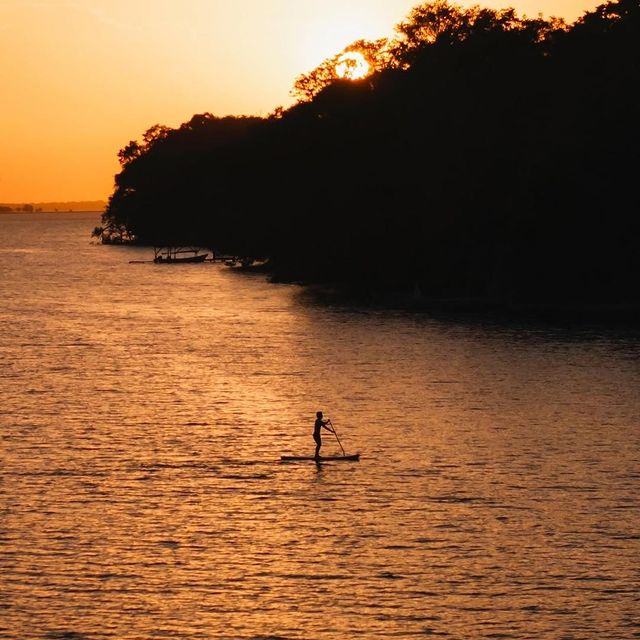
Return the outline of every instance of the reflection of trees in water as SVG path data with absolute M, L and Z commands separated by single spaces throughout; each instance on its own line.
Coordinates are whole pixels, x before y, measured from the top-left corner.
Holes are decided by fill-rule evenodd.
M 634 283 L 639 264 L 634 242 L 638 232 L 634 183 L 638 168 L 638 83 L 639 0 L 605 3 L 570 25 L 556 19 L 519 18 L 512 9 L 463 8 L 440 1 L 419 5 L 396 28 L 397 38 L 357 42 L 295 81 L 293 92 L 299 101 L 289 109 L 277 108 L 269 118 L 197 115 L 176 130 L 157 125 L 147 131 L 141 144 L 132 140 L 119 154 L 122 166 L 103 221 L 150 244 L 179 243 L 216 247 L 220 252 L 242 256 L 268 256 L 277 275 L 309 281 L 347 281 L 356 289 L 419 284 L 424 295 L 621 299 L 639 297 Z M 346 51 L 359 51 L 370 67 L 369 77 L 353 81 L 338 78 L 337 62 Z

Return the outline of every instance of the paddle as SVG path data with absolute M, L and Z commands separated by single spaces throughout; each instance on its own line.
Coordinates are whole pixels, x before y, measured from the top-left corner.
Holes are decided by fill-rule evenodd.
M 332 431 L 334 434 L 342 451 L 344 457 L 345 455 L 346 457 L 346 453 L 339 439 L 336 431 L 335 428 L 332 423 L 331 420 L 328 420 L 328 424 L 331 425 Z

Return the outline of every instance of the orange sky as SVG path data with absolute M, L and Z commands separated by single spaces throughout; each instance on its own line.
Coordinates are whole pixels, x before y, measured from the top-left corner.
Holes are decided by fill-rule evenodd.
M 310 70 L 357 39 L 391 36 L 394 28 L 420 1 L 403 0 L 0 0 L 0 203 L 106 199 L 112 190 L 114 174 L 118 171 L 117 151 L 155 123 L 176 127 L 196 113 L 210 112 L 216 115 L 267 115 L 278 106 L 288 106 L 293 101 L 289 94 L 297 76 Z M 582 0 L 521 0 L 511 3 L 459 2 L 463 5 L 480 4 L 497 8 L 514 6 L 520 15 L 564 16 L 570 22 L 601 2 Z

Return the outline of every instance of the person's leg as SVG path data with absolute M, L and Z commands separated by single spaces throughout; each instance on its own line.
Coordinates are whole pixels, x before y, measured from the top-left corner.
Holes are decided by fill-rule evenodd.
M 316 442 L 315 457 L 318 458 L 319 456 L 321 445 L 321 439 L 319 436 L 318 438 L 314 438 Z

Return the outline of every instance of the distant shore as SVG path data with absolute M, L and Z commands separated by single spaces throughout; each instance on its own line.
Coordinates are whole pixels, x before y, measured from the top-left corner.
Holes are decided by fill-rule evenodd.
M 0 214 L 9 213 L 52 213 L 75 212 L 79 213 L 84 212 L 92 212 L 101 213 L 106 209 L 107 201 L 98 200 L 96 201 L 84 201 L 21 203 L 0 203 Z

